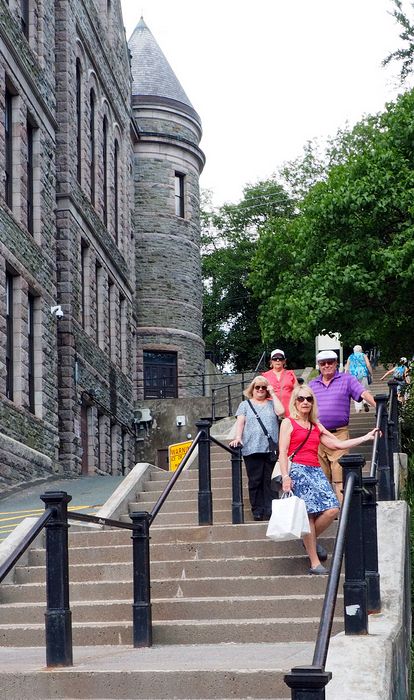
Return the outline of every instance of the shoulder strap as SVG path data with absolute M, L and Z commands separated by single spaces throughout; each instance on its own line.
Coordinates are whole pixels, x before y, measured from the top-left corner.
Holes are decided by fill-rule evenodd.
M 270 436 L 267 430 L 258 414 L 250 400 L 251 399 L 248 399 L 248 403 L 256 416 L 257 419 L 264 433 L 267 438 L 270 438 Z
M 313 425 L 314 424 L 310 423 L 310 427 L 308 431 L 307 429 L 307 434 L 305 438 L 302 442 L 296 449 L 289 457 L 289 459 L 293 461 L 293 458 L 298 452 L 305 444 L 309 437 L 312 430 Z

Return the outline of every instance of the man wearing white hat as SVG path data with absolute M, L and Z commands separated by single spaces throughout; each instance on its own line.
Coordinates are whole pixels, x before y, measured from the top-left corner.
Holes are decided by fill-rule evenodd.
M 318 406 L 318 415 L 321 423 L 340 440 L 345 440 L 349 438 L 349 432 L 348 428 L 350 413 L 350 400 L 359 401 L 364 400 L 374 408 L 376 404 L 372 395 L 353 375 L 346 373 L 340 374 L 337 369 L 338 358 L 335 352 L 331 350 L 322 350 L 315 356 L 319 366 L 320 376 L 308 383 L 316 395 Z M 320 463 L 327 477 L 333 484 L 338 500 L 342 501 L 342 491 L 343 485 L 342 468 L 338 460 L 348 451 L 331 449 L 321 444 L 318 451 Z

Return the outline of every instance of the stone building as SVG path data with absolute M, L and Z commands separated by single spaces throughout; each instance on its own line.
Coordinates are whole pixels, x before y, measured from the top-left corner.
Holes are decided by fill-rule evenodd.
M 135 463 L 134 409 L 143 399 L 200 396 L 204 357 L 201 333 L 201 281 L 199 247 L 199 200 L 198 181 L 205 159 L 199 147 L 202 123 L 142 18 L 127 46 L 119 1 L 115 0 L 0 0 L 0 165 L 3 176 L 0 197 L 0 491 L 20 483 L 53 475 L 124 473 Z

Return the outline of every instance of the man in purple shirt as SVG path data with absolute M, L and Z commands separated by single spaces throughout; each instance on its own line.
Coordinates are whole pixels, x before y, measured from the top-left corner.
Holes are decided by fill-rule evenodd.
M 316 358 L 319 368 L 320 376 L 308 383 L 317 397 L 319 421 L 340 440 L 345 440 L 349 438 L 349 432 L 348 428 L 350 413 L 350 402 L 351 398 L 358 402 L 364 400 L 374 408 L 376 404 L 372 395 L 354 376 L 347 373 L 339 373 L 337 369 L 338 359 L 336 353 L 330 350 L 325 350 L 318 353 Z M 348 451 L 328 448 L 320 444 L 318 454 L 321 465 L 329 481 L 333 484 L 338 500 L 342 503 L 342 491 L 343 485 L 342 468 L 338 460 Z

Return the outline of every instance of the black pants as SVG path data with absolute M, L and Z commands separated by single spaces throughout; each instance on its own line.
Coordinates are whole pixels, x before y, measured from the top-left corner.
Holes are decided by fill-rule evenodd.
M 255 453 L 253 454 L 244 456 L 244 460 L 248 479 L 248 484 L 249 496 L 253 517 L 270 517 L 272 506 L 272 500 L 275 496 L 270 489 L 271 475 L 273 470 L 274 464 L 269 458 L 269 453 Z

